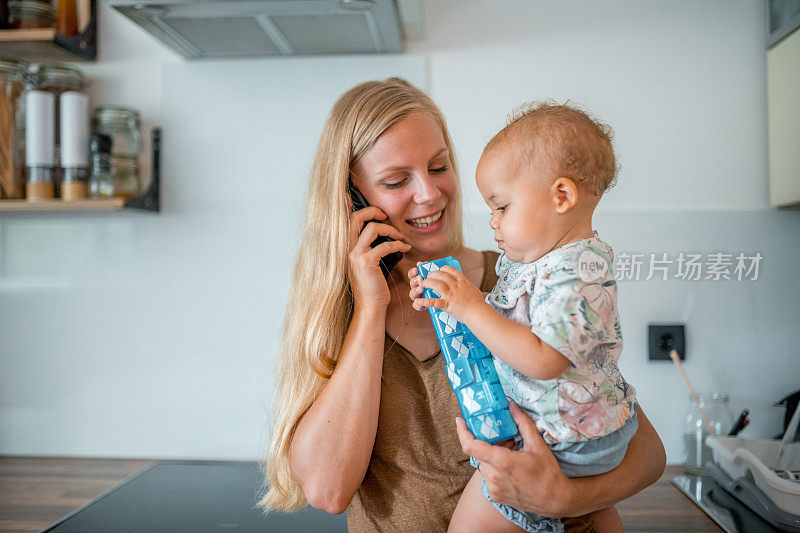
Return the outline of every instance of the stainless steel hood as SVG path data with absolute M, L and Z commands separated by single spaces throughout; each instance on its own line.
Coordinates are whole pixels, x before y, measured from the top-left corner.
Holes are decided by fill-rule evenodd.
M 110 5 L 178 53 L 188 58 L 231 58 L 331 54 L 399 53 L 403 51 L 401 31 L 397 5 L 391 0 L 158 0 L 146 2 L 139 0 L 110 0 Z

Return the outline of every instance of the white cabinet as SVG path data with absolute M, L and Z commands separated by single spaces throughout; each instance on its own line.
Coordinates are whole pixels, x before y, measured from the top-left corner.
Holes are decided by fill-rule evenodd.
M 796 29 L 793 33 L 781 41 L 767 52 L 768 116 L 769 122 L 769 155 L 770 201 L 773 206 L 780 207 L 800 206 L 800 29 Z

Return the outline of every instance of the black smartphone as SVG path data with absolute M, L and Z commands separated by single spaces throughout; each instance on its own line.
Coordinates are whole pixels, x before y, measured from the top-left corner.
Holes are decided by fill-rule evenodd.
M 387 279 L 392 270 L 399 262 L 402 258 L 403 254 L 400 252 L 393 252 L 382 257 L 380 261 L 380 268 Z M 366 208 L 370 205 L 358 188 L 353 185 L 352 181 L 349 182 L 349 190 L 351 198 L 353 212 Z M 386 236 L 380 236 L 371 243 L 371 247 L 374 248 L 380 244 L 395 240 Z M 374 219 L 368 222 L 375 222 L 382 223 L 382 222 Z

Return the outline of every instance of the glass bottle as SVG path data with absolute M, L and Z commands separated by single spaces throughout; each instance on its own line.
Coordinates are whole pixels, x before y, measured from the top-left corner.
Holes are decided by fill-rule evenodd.
M 705 444 L 705 439 L 709 432 L 696 403 L 690 398 L 684 421 L 683 436 L 686 459 L 685 460 L 685 470 L 690 473 L 701 474 L 705 472 L 705 464 L 713 459 L 711 449 Z M 732 429 L 733 419 L 728 406 L 728 395 L 716 393 L 698 394 L 699 404 L 706 414 L 712 427 L 717 435 L 726 435 Z
M 0 198 L 13 199 L 19 199 L 24 198 L 25 179 L 24 168 L 24 118 L 22 112 L 22 95 L 24 91 L 27 74 L 27 63 L 10 59 L 0 59 Z
M 111 167 L 111 173 L 114 179 L 115 195 L 129 200 L 137 198 L 140 194 L 139 173 L 139 153 L 141 146 L 140 119 L 139 112 L 133 109 L 117 106 L 103 106 L 95 109 L 92 121 L 92 130 L 110 136 L 112 140 Z
M 74 36 L 78 35 L 77 5 L 75 0 L 57 0 L 56 23 L 56 30 L 58 34 L 66 36 Z
M 109 136 L 104 134 L 95 132 L 90 136 L 90 146 L 92 166 L 91 175 L 89 183 L 90 193 L 92 198 L 109 198 L 114 196 L 114 181 L 111 172 L 111 162 L 112 140 Z

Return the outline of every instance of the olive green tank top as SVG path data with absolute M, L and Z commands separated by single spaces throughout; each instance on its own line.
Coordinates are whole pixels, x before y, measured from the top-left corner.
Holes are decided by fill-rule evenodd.
M 372 532 L 425 532 L 446 531 L 453 512 L 463 490 L 474 471 L 461 448 L 456 431 L 455 418 L 461 415 L 456 399 L 448 381 L 443 358 L 438 351 L 422 362 L 387 334 L 385 338 L 383 372 L 377 434 L 370 462 L 364 479 L 347 510 L 348 529 L 351 533 Z M 499 253 L 484 251 L 484 271 L 480 287 L 483 292 L 489 292 L 496 282 L 495 264 Z

